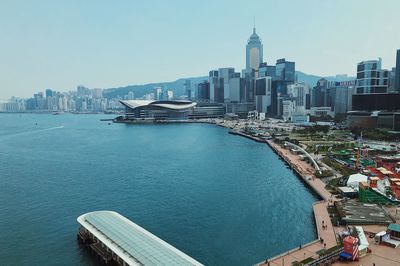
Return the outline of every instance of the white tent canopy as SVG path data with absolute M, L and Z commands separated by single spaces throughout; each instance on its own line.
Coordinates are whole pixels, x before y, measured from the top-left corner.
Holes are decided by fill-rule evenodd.
M 347 183 L 347 187 L 351 187 L 357 189 L 358 189 L 359 185 L 359 182 L 366 182 L 368 181 L 368 177 L 365 175 L 357 173 L 357 174 L 350 175 L 348 180 Z

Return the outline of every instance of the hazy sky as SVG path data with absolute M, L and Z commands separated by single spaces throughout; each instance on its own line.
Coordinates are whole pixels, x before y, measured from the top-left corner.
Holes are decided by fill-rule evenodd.
M 367 1 L 363 0 L 255 1 L 185 1 L 138 1 L 40 0 L 34 1 L 0 0 L 0 99 L 5 99 L 13 95 L 24 97 L 30 96 L 36 91 L 42 91 L 47 88 L 63 91 L 75 89 L 77 85 L 102 88 L 171 80 L 184 77 L 207 75 L 209 70 L 221 67 L 234 67 L 240 71 L 245 65 L 245 44 L 251 33 L 255 15 L 257 32 L 262 39 L 264 47 L 264 61 L 271 63 L 282 57 L 295 61 L 297 70 L 318 75 L 331 75 L 345 73 L 354 76 L 357 62 L 382 57 L 385 69 L 395 65 L 395 52 L 400 46 L 400 0 Z

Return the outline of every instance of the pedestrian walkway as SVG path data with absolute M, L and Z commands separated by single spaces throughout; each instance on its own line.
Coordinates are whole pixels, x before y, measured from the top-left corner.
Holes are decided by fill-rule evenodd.
M 296 155 L 291 153 L 277 144 L 273 143 L 273 141 L 268 141 L 268 143 L 287 163 L 293 167 L 307 184 L 324 199 L 313 204 L 313 209 L 317 231 L 318 239 L 307 244 L 284 253 L 258 264 L 261 265 L 272 265 L 291 266 L 293 262 L 297 261 L 299 262 L 309 257 L 318 258 L 317 250 L 328 249 L 337 245 L 335 233 L 329 215 L 327 208 L 329 204 L 332 204 L 336 200 L 329 191 L 325 190 L 325 183 L 314 176 L 315 169 L 310 166 L 307 162 L 303 161 Z

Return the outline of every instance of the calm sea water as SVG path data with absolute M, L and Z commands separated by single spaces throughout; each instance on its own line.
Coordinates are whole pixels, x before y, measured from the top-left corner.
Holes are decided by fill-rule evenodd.
M 75 219 L 83 213 L 98 210 L 115 210 L 206 265 L 250 265 L 316 238 L 311 205 L 317 198 L 272 151 L 269 147 L 238 136 L 229 135 L 227 130 L 213 125 L 196 124 L 146 125 L 109 124 L 98 119 L 111 117 L 103 115 L 68 115 L 0 114 L 0 265 L 95 265 L 95 261 L 77 245 L 76 236 L 78 225 Z

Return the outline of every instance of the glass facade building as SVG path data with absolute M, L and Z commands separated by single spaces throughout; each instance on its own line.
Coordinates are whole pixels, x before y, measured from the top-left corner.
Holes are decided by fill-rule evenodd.
M 253 69 L 258 70 L 260 65 L 263 61 L 263 46 L 260 37 L 256 34 L 256 30 L 254 26 L 253 31 L 253 33 L 248 40 L 246 47 L 246 69 Z
M 356 90 L 357 94 L 382 93 L 387 93 L 388 89 L 389 71 L 387 70 L 381 69 L 381 59 L 377 60 L 373 60 L 365 61 L 358 63 L 357 68 L 357 77 Z

